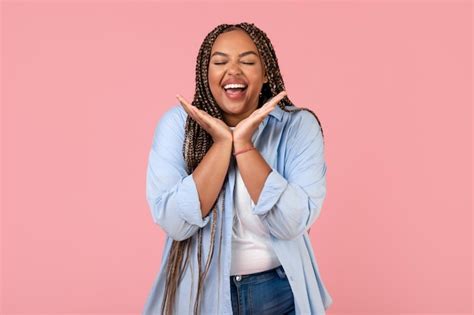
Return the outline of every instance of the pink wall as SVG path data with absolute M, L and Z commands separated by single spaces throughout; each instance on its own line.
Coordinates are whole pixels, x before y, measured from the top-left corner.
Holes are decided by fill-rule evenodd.
M 313 108 L 321 120 L 325 134 L 328 175 L 328 193 L 321 216 L 310 231 L 321 273 L 334 300 L 328 314 L 470 313 L 472 309 L 472 47 L 472 4 L 467 1 L 416 1 L 381 2 L 355 1 L 291 2 L 182 3 L 91 1 L 75 3 L 2 1 L 2 121 L 1 314 L 25 313 L 38 314 L 65 313 L 140 313 L 160 265 L 164 233 L 153 223 L 145 198 L 145 170 L 154 127 L 163 112 L 176 103 L 175 93 L 191 98 L 194 91 L 194 69 L 198 48 L 207 33 L 219 23 L 253 22 L 267 33 L 274 44 L 290 98 L 299 106 Z

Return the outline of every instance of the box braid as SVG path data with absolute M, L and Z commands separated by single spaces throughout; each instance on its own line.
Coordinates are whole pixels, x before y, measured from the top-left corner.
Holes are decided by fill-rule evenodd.
M 223 120 L 223 115 L 210 90 L 208 82 L 208 69 L 212 47 L 219 34 L 234 30 L 243 30 L 247 32 L 254 42 L 260 54 L 265 67 L 268 80 L 262 87 L 258 105 L 258 109 L 271 98 L 285 89 L 277 58 L 272 43 L 265 33 L 252 23 L 243 23 L 236 24 L 221 24 L 214 28 L 205 38 L 201 46 L 197 57 L 195 82 L 196 86 L 192 104 L 212 116 Z M 191 237 L 181 241 L 173 240 L 171 247 L 167 265 L 165 296 L 162 306 L 162 314 L 172 314 L 177 289 L 189 259 L 190 248 L 196 237 Z M 199 164 L 213 143 L 212 138 L 192 117 L 188 115 L 185 125 L 185 139 L 183 143 L 183 154 L 188 174 L 192 173 Z M 201 296 L 205 278 L 209 269 L 214 250 L 215 237 L 217 218 L 217 198 L 212 210 L 210 246 L 204 272 L 201 274 L 202 240 L 202 227 L 197 231 L 199 276 L 194 308 L 194 314 L 199 314 Z M 287 109 L 286 106 L 294 106 L 286 95 L 278 104 L 283 111 L 292 112 L 303 110 L 310 111 L 319 123 L 324 142 L 323 129 L 317 116 L 312 110 L 305 108 Z M 221 209 L 224 209 L 225 193 L 224 184 L 219 195 L 222 195 Z M 186 258 L 183 265 L 183 255 L 186 251 Z

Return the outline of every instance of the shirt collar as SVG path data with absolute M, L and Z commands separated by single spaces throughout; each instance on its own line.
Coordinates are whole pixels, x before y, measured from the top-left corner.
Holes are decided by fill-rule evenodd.
M 278 119 L 279 122 L 280 120 L 281 122 L 282 118 L 284 112 L 277 104 L 274 109 L 268 114 L 271 115 Z
M 265 127 L 267 125 L 269 118 L 270 120 L 269 116 L 273 116 L 274 117 L 279 121 L 281 121 L 283 116 L 284 111 L 277 105 L 264 119 L 254 133 L 252 137 L 252 142 L 256 143 L 255 142 L 256 140 L 262 132 Z
M 259 131 L 265 127 L 268 121 L 270 115 L 271 116 L 275 117 L 278 121 L 281 121 L 284 112 L 277 104 L 274 109 L 268 114 L 260 125 L 258 131 L 259 129 Z

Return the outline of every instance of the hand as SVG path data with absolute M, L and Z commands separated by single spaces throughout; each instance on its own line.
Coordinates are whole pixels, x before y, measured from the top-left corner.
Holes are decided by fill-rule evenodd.
M 230 129 L 225 122 L 208 114 L 208 113 L 203 110 L 199 109 L 195 106 L 186 101 L 180 94 L 175 95 L 185 110 L 204 130 L 210 134 L 214 142 L 221 142 L 228 141 L 232 142 L 232 133 Z
M 258 109 L 256 110 L 249 116 L 238 123 L 233 131 L 233 142 L 238 145 L 245 144 L 251 144 L 251 140 L 252 136 L 257 128 L 260 124 L 265 118 L 275 107 L 281 99 L 282 99 L 287 95 L 286 91 L 282 91 L 271 99 Z

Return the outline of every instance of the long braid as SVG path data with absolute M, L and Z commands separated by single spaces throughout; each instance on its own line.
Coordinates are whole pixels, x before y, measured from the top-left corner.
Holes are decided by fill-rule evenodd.
M 267 101 L 285 89 L 284 82 L 279 67 L 275 51 L 271 42 L 265 33 L 252 23 L 243 22 L 239 24 L 221 24 L 214 28 L 205 38 L 201 46 L 197 57 L 195 82 L 196 86 L 192 105 L 206 112 L 213 117 L 224 120 L 222 111 L 215 100 L 209 87 L 208 78 L 208 69 L 212 47 L 217 37 L 222 33 L 234 30 L 243 30 L 247 32 L 254 42 L 262 58 L 268 80 L 262 87 L 258 107 L 260 107 Z M 202 256 L 202 238 L 203 228 L 198 230 L 197 235 L 181 241 L 173 240 L 171 247 L 166 271 L 167 273 L 165 291 L 165 295 L 162 306 L 162 314 L 173 314 L 175 297 L 181 278 L 188 263 L 190 248 L 192 242 L 196 237 L 198 242 L 197 247 L 198 268 L 199 272 L 196 296 L 194 307 L 194 314 L 200 314 L 201 296 L 204 286 L 204 282 L 209 270 L 214 251 L 215 237 L 218 214 L 217 205 L 218 197 L 212 208 L 210 244 L 209 252 L 203 272 L 201 274 Z M 188 175 L 192 173 L 202 160 L 213 143 L 212 137 L 189 115 L 185 124 L 185 137 L 182 149 Z M 277 105 L 286 112 L 294 112 L 304 110 L 311 112 L 319 123 L 324 142 L 324 135 L 321 123 L 315 113 L 307 108 L 297 108 L 286 95 Z M 225 182 L 218 196 L 222 194 L 221 215 L 223 215 L 225 200 Z M 186 251 L 186 258 L 183 266 L 182 257 Z M 290 110 L 285 106 L 295 106 Z M 221 227 L 221 238 L 223 228 Z

